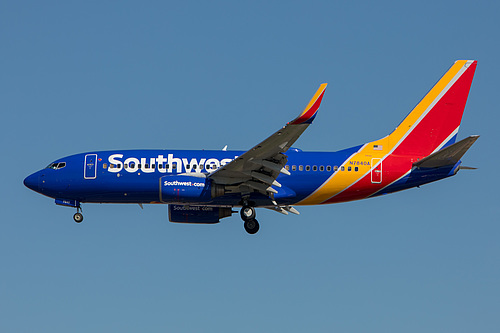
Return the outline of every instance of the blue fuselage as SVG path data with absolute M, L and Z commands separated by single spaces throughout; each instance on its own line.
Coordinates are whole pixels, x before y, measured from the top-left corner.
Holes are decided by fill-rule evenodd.
M 206 180 L 205 175 L 216 170 L 244 153 L 243 151 L 215 151 L 207 150 L 197 151 L 175 150 L 127 150 L 123 151 L 103 151 L 72 155 L 55 161 L 45 168 L 27 177 L 25 183 L 28 187 L 46 196 L 61 200 L 74 200 L 78 202 L 101 203 L 201 203 L 208 205 L 234 206 L 240 204 L 241 194 L 227 194 L 211 197 L 207 194 L 203 200 L 180 195 L 176 197 L 166 193 L 162 186 L 165 182 L 187 175 L 196 181 L 197 177 L 202 181 Z M 279 204 L 289 205 L 298 203 L 319 188 L 336 172 L 340 172 L 340 166 L 361 147 L 358 146 L 335 152 L 303 152 L 293 148 L 287 152 L 288 158 L 287 168 L 291 175 L 280 174 L 276 180 L 283 186 L 275 189 L 279 192 L 274 195 L 274 200 Z M 386 188 L 376 195 L 402 190 L 453 175 L 457 166 L 426 171 L 416 170 L 397 182 Z M 272 204 L 271 198 L 256 191 L 250 194 L 250 199 L 255 206 L 264 206 Z M 349 172 L 364 172 L 353 167 Z M 388 167 L 385 172 L 391 172 Z

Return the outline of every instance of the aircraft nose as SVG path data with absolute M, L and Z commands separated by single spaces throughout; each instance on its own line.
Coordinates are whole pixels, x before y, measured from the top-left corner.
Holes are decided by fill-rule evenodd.
M 24 185 L 30 189 L 34 191 L 39 191 L 39 177 L 38 173 L 35 173 L 30 175 L 24 179 Z

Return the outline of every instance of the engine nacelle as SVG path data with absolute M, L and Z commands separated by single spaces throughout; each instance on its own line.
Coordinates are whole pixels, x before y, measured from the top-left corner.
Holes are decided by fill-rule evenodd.
M 220 219 L 231 216 L 232 214 L 232 208 L 218 207 L 196 206 L 169 204 L 169 221 L 173 222 L 182 223 L 188 223 L 211 224 L 218 223 Z
M 187 175 L 168 175 L 160 178 L 160 198 L 162 202 L 207 202 L 216 197 L 224 194 L 224 188 L 222 185 L 214 184 L 210 179 Z

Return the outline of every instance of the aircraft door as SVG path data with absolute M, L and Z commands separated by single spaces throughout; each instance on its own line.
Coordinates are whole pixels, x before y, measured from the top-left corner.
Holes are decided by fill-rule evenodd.
M 381 183 L 382 181 L 382 163 L 380 158 L 373 158 L 371 161 L 371 165 L 374 166 L 375 166 L 371 171 L 371 182 L 374 183 Z
M 87 154 L 86 156 L 85 154 L 84 169 L 84 179 L 96 179 L 97 171 L 97 154 Z

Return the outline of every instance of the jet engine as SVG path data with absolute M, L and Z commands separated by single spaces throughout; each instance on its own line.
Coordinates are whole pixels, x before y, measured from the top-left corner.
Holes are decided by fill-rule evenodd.
M 231 208 L 219 207 L 196 206 L 186 205 L 181 205 L 169 204 L 169 221 L 173 222 L 182 223 L 207 224 L 213 224 L 218 223 L 220 219 L 231 216 L 233 212 Z
M 219 196 L 224 195 L 224 186 L 212 182 L 211 180 L 204 177 L 198 177 L 190 175 L 168 175 L 160 178 L 160 198 L 162 202 L 184 202 L 188 203 L 193 202 L 208 202 L 212 199 Z

